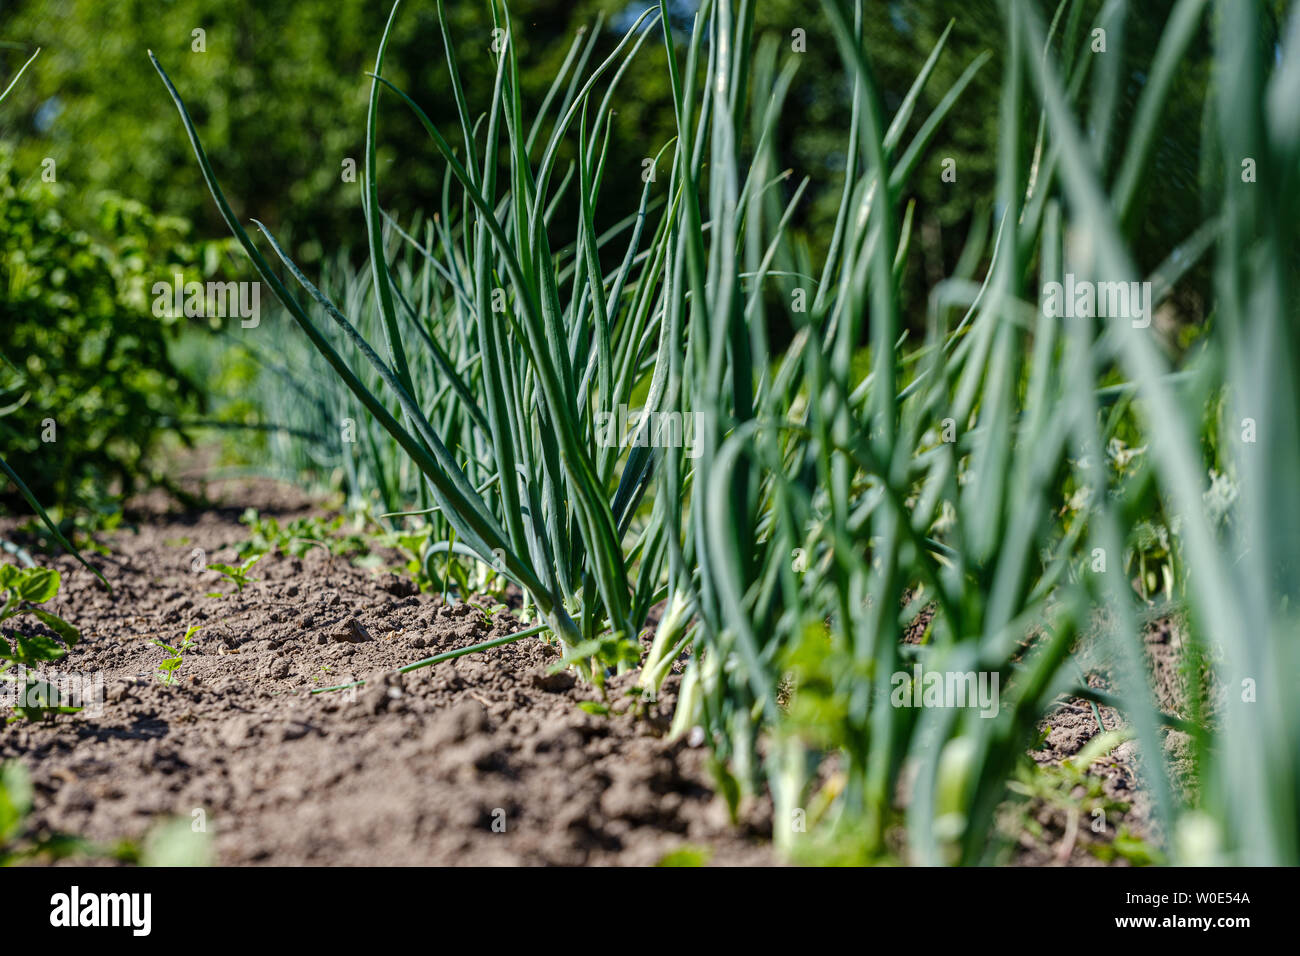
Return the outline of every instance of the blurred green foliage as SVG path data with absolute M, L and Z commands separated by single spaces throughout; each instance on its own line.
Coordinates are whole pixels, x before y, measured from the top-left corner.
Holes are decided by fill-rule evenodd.
M 4 104 L 0 136 L 12 151 L 5 173 L 6 206 L 4 309 L 23 308 L 18 326 L 0 332 L 6 404 L 22 401 L 1 426 L 14 458 L 36 456 L 31 484 L 60 501 L 132 479 L 163 415 L 199 400 L 169 359 L 165 324 L 146 317 L 145 274 L 195 259 L 186 219 L 199 237 L 225 235 L 145 51 L 153 49 L 184 93 L 237 215 L 266 221 L 308 266 L 321 262 L 324 249 L 364 250 L 361 191 L 365 121 L 374 49 L 391 7 L 375 0 L 305 0 L 272 4 L 243 0 L 10 0 L 0 35 L 0 82 L 9 79 L 37 45 L 44 52 Z M 897 109 L 928 52 L 951 21 L 953 31 L 911 122 L 915 127 L 979 54 L 993 55 L 963 95 L 960 117 L 927 157 L 902 202 L 916 201 L 915 254 L 900 277 L 906 322 L 919 329 L 932 283 L 953 272 L 969 232 L 995 190 L 994 128 L 1003 55 L 998 0 L 873 0 L 865 5 L 864 36 L 887 115 Z M 805 175 L 811 182 L 792 226 L 815 252 L 827 241 L 839 204 L 851 95 L 820 0 L 764 0 L 756 5 L 756 35 L 799 64 L 779 128 L 778 156 L 794 175 L 774 188 L 784 204 Z M 1130 235 L 1140 266 L 1151 270 L 1204 222 L 1204 206 L 1187 197 L 1212 194 L 1217 158 L 1200 152 L 1210 51 L 1195 44 L 1176 81 Z M 575 43 L 593 42 L 590 65 L 604 58 L 650 0 L 515 0 L 511 7 L 524 96 L 540 104 Z M 674 127 L 662 38 L 655 30 L 630 64 L 617 102 L 599 222 L 610 223 L 630 211 L 641 188 L 642 161 L 670 140 Z M 440 203 L 443 167 L 411 113 L 388 94 L 379 103 L 380 202 L 403 223 Z M 384 74 L 411 94 L 456 143 L 459 136 L 433 0 L 406 0 L 395 24 Z M 470 110 L 486 111 L 493 86 L 492 23 L 482 2 L 457 0 L 446 5 Z M 1103 54 L 1123 58 L 1113 107 L 1122 129 L 1146 83 L 1143 71 L 1174 0 L 1128 4 L 1126 47 Z M 1087 50 L 1103 1 L 1089 0 L 1073 33 L 1060 23 L 1054 42 L 1058 57 Z M 1182 317 L 1199 318 L 1209 266 L 1190 277 L 1178 306 Z M 575 225 L 577 202 L 564 201 L 552 225 L 557 246 L 567 241 Z M 678 42 L 687 38 L 698 0 L 670 3 Z M 1021 146 L 1026 163 L 1033 153 L 1038 117 L 1027 104 Z M 40 443 L 38 424 L 47 416 L 61 423 L 59 444 Z M 52 160 L 58 184 L 25 185 L 39 180 Z M 941 179 L 945 159 L 956 161 L 957 182 Z M 1036 0 L 1046 20 L 1055 11 L 1055 0 Z M 265 437 L 246 433 L 238 440 L 261 448 Z M 561 150 L 560 176 L 573 156 L 567 143 Z M 53 253 L 37 264 L 29 254 L 48 246 Z M 343 175 L 348 160 L 356 164 L 356 182 Z M 1080 99 L 1087 109 L 1093 88 L 1086 83 Z M 1264 5 L 1275 20 L 1283 3 Z M 790 330 L 772 329 L 778 346 Z M 127 199 L 104 199 L 107 188 Z
M 0 439 L 7 457 L 42 503 L 59 506 L 96 504 L 135 487 L 165 420 L 202 406 L 200 389 L 178 373 L 168 356 L 167 341 L 174 333 L 171 320 L 152 315 L 151 285 L 183 269 L 216 268 L 221 244 L 191 244 L 184 220 L 156 216 L 139 203 L 105 192 L 84 198 L 80 212 L 93 231 L 70 224 L 62 213 L 65 185 L 16 176 L 9 151 L 0 148 Z M 0 504 L 25 511 L 15 488 L 0 490 Z
M 217 222 L 145 52 L 152 48 L 187 97 L 215 167 L 240 215 L 254 213 L 282 233 L 289 226 L 302 238 L 337 237 L 359 229 L 361 187 L 341 175 L 345 159 L 363 162 L 362 139 L 375 41 L 388 17 L 389 5 L 368 0 L 295 0 L 291 3 L 132 0 L 109 5 L 93 0 L 16 0 L 9 8 L 0 55 L 0 75 L 11 74 L 36 45 L 44 48 L 38 66 L 13 95 L 0 129 L 20 133 L 19 164 L 32 170 L 50 156 L 74 188 L 112 187 L 158 210 L 194 219 L 217 234 Z M 792 44 L 792 30 L 805 30 L 807 53 L 790 100 L 799 112 L 783 124 L 783 150 L 798 173 L 811 175 L 817 188 L 809 202 L 822 219 L 833 215 L 839 194 L 829 187 L 840 171 L 850 90 L 836 63 L 835 48 L 819 0 L 765 0 L 758 8 L 758 30 Z M 949 16 L 961 14 L 949 61 L 939 71 L 954 77 L 997 36 L 995 1 L 908 3 L 875 4 L 867 30 L 881 56 L 881 82 L 896 105 Z M 592 56 L 597 63 L 648 4 L 639 0 L 516 0 L 511 9 L 526 95 L 544 98 L 575 37 L 604 19 Z M 658 151 L 674 130 L 661 38 L 649 36 L 627 77 L 637 96 L 619 97 L 615 122 L 616 158 L 606 176 L 629 184 L 639 181 L 642 158 Z M 395 25 L 384 73 L 424 105 L 436 123 L 454 129 L 446 63 L 442 57 L 435 3 L 407 1 Z M 380 108 L 381 197 L 400 213 L 434 205 L 441 189 L 440 165 L 409 112 L 390 102 Z M 491 23 L 482 2 L 450 2 L 447 7 L 470 108 L 486 111 L 492 90 Z M 958 158 L 973 176 L 967 197 L 992 166 L 981 147 L 985 123 L 973 123 Z M 683 0 L 673 5 L 679 38 L 684 37 L 697 3 Z M 997 76 L 992 75 L 971 90 L 972 98 L 992 107 Z M 640 189 L 610 190 L 606 194 L 635 196 Z
M 0 47 L 0 76 L 10 75 L 37 44 L 45 48 L 37 67 L 10 99 L 0 130 L 19 133 L 18 165 L 32 171 L 48 156 L 75 190 L 111 187 L 157 211 L 193 219 L 203 235 L 223 234 L 144 51 L 152 48 L 186 97 L 218 174 L 240 218 L 255 215 L 293 243 L 300 262 L 314 263 L 324 248 L 364 247 L 360 208 L 365 118 L 375 43 L 391 7 L 371 0 L 296 0 L 290 3 L 134 0 L 106 5 L 96 0 L 19 0 L 11 4 Z M 929 285 L 952 271 L 978 208 L 994 191 L 993 129 L 1003 57 L 998 0 L 873 0 L 865 5 L 864 35 L 887 114 L 896 110 L 930 49 L 951 20 L 953 30 L 928 90 L 945 91 L 982 52 L 994 55 L 963 96 L 962 115 L 912 184 L 919 251 L 902 282 L 917 323 Z M 805 174 L 812 181 L 794 222 L 815 249 L 825 242 L 838 207 L 851 95 L 820 0 L 765 0 L 757 5 L 755 33 L 789 54 L 800 40 L 804 51 L 780 126 L 779 156 L 795 174 L 782 187 L 786 200 Z M 1209 159 L 1199 154 L 1209 50 L 1196 47 L 1176 85 L 1135 230 L 1142 266 L 1152 269 L 1202 222 L 1203 208 L 1186 201 Z M 600 22 L 591 61 L 599 63 L 650 2 L 642 0 L 518 0 L 510 6 L 525 95 L 541 102 L 575 38 Z M 609 222 L 630 211 L 640 188 L 641 162 L 668 141 L 674 127 L 661 37 L 648 37 L 624 82 L 637 95 L 618 97 L 602 219 Z M 380 100 L 380 201 L 401 219 L 438 205 L 442 167 L 411 114 L 389 96 Z M 414 97 L 449 135 L 457 127 L 433 1 L 407 0 L 395 25 L 384 74 Z M 494 80 L 491 24 L 484 3 L 463 0 L 446 4 L 470 110 L 486 111 Z M 1127 14 L 1127 48 L 1106 51 L 1124 59 L 1113 110 L 1129 116 L 1145 83 L 1144 67 L 1174 0 L 1148 0 Z M 1070 41 L 1071 50 L 1087 50 L 1103 0 L 1091 0 Z M 670 4 L 679 42 L 686 38 L 698 0 Z M 574 225 L 576 203 L 562 203 L 554 227 L 562 244 Z M 1037 114 L 1024 116 L 1026 161 L 1033 151 Z M 912 123 L 917 126 L 940 94 L 924 92 Z M 956 161 L 957 182 L 941 180 L 945 158 Z M 1064 22 L 1057 31 L 1057 55 L 1067 56 Z M 344 181 L 344 163 L 356 164 L 358 181 Z M 1037 0 L 1045 19 L 1057 8 L 1054 0 Z
M 375 45 L 391 6 L 369 0 L 296 0 L 292 3 L 133 0 L 108 4 L 92 0 L 18 0 L 7 13 L 3 39 L 19 45 L 0 49 L 0 75 L 11 75 L 35 46 L 44 47 L 40 61 L 9 102 L 0 130 L 19 133 L 18 163 L 35 170 L 46 155 L 57 160 L 61 180 L 80 190 L 108 185 L 157 211 L 191 218 L 209 235 L 223 234 L 146 51 L 151 48 L 189 99 L 215 167 L 241 217 L 255 215 L 282 233 L 289 227 L 299 239 L 361 236 L 360 188 L 365 120 Z M 389 97 L 380 115 L 380 194 L 399 216 L 435 202 L 442 176 L 415 121 Z M 384 74 L 432 107 L 434 118 L 449 120 L 451 107 L 434 3 L 408 3 L 397 23 Z M 568 45 L 570 3 L 551 0 L 519 4 L 521 48 L 531 70 L 529 89 L 542 96 Z M 448 3 L 470 100 L 486 106 L 491 93 L 491 26 L 483 3 Z M 344 181 L 344 161 L 355 162 L 357 181 Z

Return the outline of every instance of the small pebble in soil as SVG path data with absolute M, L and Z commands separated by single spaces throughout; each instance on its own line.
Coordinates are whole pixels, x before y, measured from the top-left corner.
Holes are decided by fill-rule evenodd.
M 279 680 L 288 677 L 290 670 L 290 665 L 288 659 L 283 657 L 265 658 L 259 668 L 259 675 L 266 678 Z
M 332 638 L 337 642 L 362 643 L 372 640 L 372 636 L 366 627 L 355 617 L 344 619 L 331 633 Z

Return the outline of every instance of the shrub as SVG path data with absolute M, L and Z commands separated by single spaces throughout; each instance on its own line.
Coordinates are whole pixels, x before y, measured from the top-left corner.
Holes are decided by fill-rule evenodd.
M 73 198 L 62 185 L 20 175 L 7 148 L 0 150 L 0 395 L 0 439 L 7 458 L 44 505 L 93 505 L 132 491 L 149 472 L 148 459 L 164 429 L 203 404 L 200 390 L 174 368 L 167 346 L 176 333 L 175 320 L 152 315 L 150 290 L 154 279 L 170 281 L 176 271 L 216 268 L 219 247 L 189 244 L 185 222 L 171 217 L 155 217 L 140 204 L 106 193 L 90 200 L 97 235 L 71 226 L 63 210 Z M 15 488 L 0 493 L 0 505 L 26 510 Z

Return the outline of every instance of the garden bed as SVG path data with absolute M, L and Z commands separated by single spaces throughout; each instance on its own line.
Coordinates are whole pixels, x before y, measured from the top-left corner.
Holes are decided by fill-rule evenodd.
M 60 671 L 104 677 L 104 708 L 42 724 L 14 722 L 0 732 L 0 761 L 15 757 L 31 769 L 37 793 L 31 823 L 36 831 L 76 834 L 104 848 L 124 839 L 140 846 L 169 818 L 202 823 L 212 861 L 221 864 L 645 864 L 675 862 L 755 865 L 772 863 L 770 801 L 753 802 L 736 822 L 715 792 L 701 741 L 665 739 L 681 676 L 669 676 L 658 701 L 633 714 L 629 695 L 636 673 L 610 679 L 606 697 L 555 666 L 559 649 L 529 638 L 400 675 L 397 667 L 515 633 L 524 627 L 510 612 L 419 593 L 406 575 L 366 568 L 316 547 L 299 557 L 271 552 L 249 571 L 253 580 L 236 594 L 211 571 L 195 572 L 196 548 L 207 562 L 231 561 L 249 529 L 237 519 L 247 506 L 285 522 L 321 511 L 297 490 L 268 481 L 208 484 L 222 502 L 206 512 L 179 512 L 160 494 L 141 500 L 130 513 L 132 527 L 109 535 L 97 563 L 115 588 L 111 597 L 68 555 L 51 560 L 63 573 L 64 587 L 52 608 L 81 629 L 83 639 L 60 664 Z M 1143 860 L 1151 806 L 1139 783 L 1133 742 L 1124 743 L 1085 771 L 1064 768 L 1100 731 L 1122 728 L 1121 713 L 1073 698 L 1040 722 L 1041 742 L 1028 753 L 1037 769 L 1024 801 L 1010 801 L 1000 816 L 1000 834 L 1012 845 L 1004 860 L 1021 865 L 1124 865 Z M 1178 642 L 1176 628 L 1164 620 L 1147 631 L 1148 656 L 1164 679 L 1161 704 L 1175 705 L 1168 683 Z M 150 641 L 174 644 L 193 626 L 200 627 L 170 686 L 159 680 L 158 667 L 169 655 Z M 1091 685 L 1106 689 L 1110 668 L 1083 648 L 1079 656 Z M 1105 829 L 1093 829 L 1094 806 L 1105 806 Z M 360 679 L 360 688 L 321 692 Z
M 111 597 L 71 558 L 53 559 L 65 582 L 53 609 L 80 628 L 84 638 L 59 665 L 64 671 L 103 672 L 106 696 L 102 716 L 66 715 L 49 724 L 12 723 L 0 731 L 0 761 L 16 757 L 33 772 L 33 825 L 106 843 L 142 839 L 164 819 L 203 820 L 218 864 L 653 864 L 667 857 L 727 864 L 770 862 L 761 815 L 737 827 L 708 784 L 706 748 L 663 739 L 678 679 L 668 679 L 658 708 L 639 718 L 590 714 L 576 705 L 599 694 L 566 673 L 549 673 L 559 651 L 532 638 L 403 675 L 391 674 L 399 665 L 510 633 L 522 627 L 504 611 L 490 619 L 469 604 L 448 605 L 390 573 L 374 573 L 315 548 L 300 558 L 268 553 L 250 573 L 258 580 L 226 598 L 207 598 L 219 577 L 191 570 L 194 548 L 204 548 L 209 561 L 228 560 L 248 529 L 236 521 L 245 505 L 289 517 L 306 512 L 308 502 L 277 486 L 240 484 L 225 490 L 232 507 L 195 514 L 137 512 L 138 530 L 107 537 L 111 553 L 96 560 L 115 589 Z M 191 625 L 202 625 L 169 687 L 155 673 L 167 654 L 149 640 L 178 641 Z M 311 695 L 313 689 L 369 677 L 359 690 Z M 609 686 L 610 702 L 621 711 L 620 679 Z

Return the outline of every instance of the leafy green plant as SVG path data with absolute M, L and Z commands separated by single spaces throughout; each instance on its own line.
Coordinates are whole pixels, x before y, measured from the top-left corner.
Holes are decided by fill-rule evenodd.
M 319 547 L 334 555 L 357 556 L 368 550 L 366 540 L 361 534 L 341 534 L 346 518 L 340 514 L 329 520 L 319 516 L 310 516 L 293 519 L 284 526 L 273 516 L 263 517 L 254 508 L 249 508 L 241 515 L 240 522 L 250 527 L 250 537 L 234 546 L 240 559 L 277 551 L 301 558 L 314 547 Z
M 16 865 L 35 858 L 63 858 L 78 855 L 86 851 L 89 845 L 84 840 L 60 834 L 32 834 L 28 826 L 28 817 L 32 808 L 33 790 L 29 774 L 23 765 L 15 761 L 0 762 L 0 867 Z
M 222 563 L 213 563 L 207 564 L 205 569 L 213 571 L 221 575 L 235 586 L 235 593 L 241 593 L 245 586 L 258 580 L 249 576 L 248 571 L 265 555 L 261 554 L 255 554 L 238 565 L 230 565 Z M 208 597 L 224 597 L 223 591 L 208 592 Z
M 210 865 L 212 858 L 210 835 L 203 833 L 192 833 L 189 820 L 172 819 L 157 825 L 150 831 L 142 847 L 129 840 L 121 840 L 111 844 L 100 844 L 77 836 L 57 832 L 35 831 L 29 822 L 34 794 L 29 771 L 18 761 L 0 762 L 0 867 L 30 864 L 34 860 L 46 861 L 73 858 L 88 858 L 151 866 Z
M 15 762 L 0 763 L 0 865 L 8 865 L 13 859 L 11 846 L 21 834 L 26 817 L 31 807 L 32 791 L 28 774 L 23 766 Z
M 161 683 L 171 685 L 179 683 L 177 672 L 183 663 L 184 652 L 193 644 L 192 638 L 201 629 L 201 625 L 195 625 L 188 628 L 181 642 L 175 646 L 170 645 L 157 639 L 152 639 L 151 643 L 173 655 L 159 664 L 157 674 Z
M 1016 805 L 1005 809 L 1002 827 L 1008 838 L 1017 839 L 1025 835 L 1034 840 L 1046 842 L 1057 837 L 1044 829 L 1038 818 L 1045 815 L 1052 819 L 1063 818 L 1065 831 L 1056 852 L 1066 854 L 1058 861 L 1066 862 L 1076 843 L 1093 855 L 1105 860 L 1121 857 L 1138 866 L 1160 861 L 1161 853 L 1116 822 L 1131 807 L 1128 803 L 1110 798 L 1104 793 L 1102 777 L 1089 771 L 1091 767 L 1130 736 L 1122 732 L 1107 731 L 1096 736 L 1075 756 L 1056 765 L 1038 765 L 1026 758 L 1019 763 L 1007 787 L 1016 797 Z
M 4 596 L 4 603 L 0 610 L 0 623 L 22 614 L 31 614 L 53 631 L 70 646 L 79 640 L 79 633 L 74 627 L 52 612 L 37 606 L 46 603 L 56 597 L 60 588 L 61 576 L 57 570 L 44 568 L 20 568 L 11 564 L 0 564 L 0 591 Z M 42 659 L 54 660 L 63 653 Z M 9 647 L 4 647 L 5 652 L 9 654 Z M 39 645 L 29 644 L 33 649 Z M 52 654 L 58 649 L 50 648 Z
M 86 561 L 77 548 L 66 539 L 59 527 L 28 486 L 0 455 L 0 470 L 9 478 L 20 497 L 39 517 L 53 539 L 93 573 L 107 589 L 111 589 L 101 573 Z M 22 383 L 21 374 L 5 357 L 4 353 L 0 350 L 0 372 L 4 377 L 0 382 L 0 428 L 4 428 L 3 419 L 14 412 L 25 400 L 25 396 L 17 396 L 17 386 Z M 13 79 L 0 95 L 1 103 L 16 86 L 21 76 L 36 59 L 40 52 L 39 47 L 16 73 Z M 5 165 L 6 155 L 0 151 L 0 195 L 4 195 L 8 187 L 9 172 Z M 14 550 L 7 541 L 6 550 Z M 0 306 L 8 300 L 0 299 Z
M 496 603 L 490 607 L 474 601 L 469 601 L 468 604 L 478 610 L 487 618 L 491 618 L 498 613 L 509 610 L 508 605 L 501 603 Z
M 701 867 L 707 865 L 712 855 L 712 850 L 709 848 L 687 844 L 666 854 L 655 863 L 656 867 Z
M 112 505 L 104 505 L 96 508 L 77 511 L 70 513 L 57 506 L 49 509 L 49 516 L 56 527 L 68 541 L 85 550 L 103 555 L 112 554 L 109 546 L 98 539 L 98 535 L 115 531 L 122 525 L 124 514 L 120 508 Z M 43 548 L 52 549 L 59 543 L 59 539 L 50 528 L 38 519 L 32 519 L 19 525 L 18 531 L 39 539 Z
M 182 272 L 201 273 L 221 262 L 188 236 L 189 226 L 181 220 L 155 217 L 142 204 L 109 194 L 77 197 L 81 208 L 91 210 L 95 222 L 78 228 L 66 218 L 69 194 L 64 183 L 18 176 L 8 144 L 0 147 L 0 357 L 0 436 L 11 462 L 21 456 L 26 484 L 37 498 L 71 513 L 76 508 L 100 506 L 145 484 L 168 482 L 150 459 L 162 436 L 201 408 L 202 397 L 196 385 L 177 370 L 167 352 L 180 320 L 154 316 L 148 291 L 154 281 Z M 21 495 L 0 490 L 0 504 L 16 507 Z
M 44 568 L 22 568 L 6 563 L 0 565 L 0 592 L 5 598 L 0 610 L 0 623 L 22 615 L 32 615 L 62 640 L 62 644 L 46 636 L 11 633 L 12 642 L 0 635 L 0 679 L 14 684 L 19 702 L 14 708 L 15 718 L 38 720 L 57 713 L 73 713 L 81 709 L 60 704 L 57 689 L 29 673 L 62 658 L 80 638 L 78 630 L 53 612 L 39 606 L 52 600 L 58 594 L 61 579 L 58 571 Z M 16 665 L 17 673 L 7 673 Z
M 152 867 L 202 867 L 214 865 L 215 855 L 212 834 L 206 831 L 196 831 L 193 827 L 193 821 L 185 817 L 176 817 L 157 824 L 153 827 L 138 850 L 131 848 L 141 865 Z

